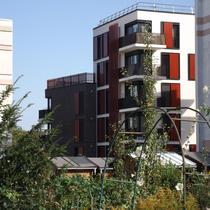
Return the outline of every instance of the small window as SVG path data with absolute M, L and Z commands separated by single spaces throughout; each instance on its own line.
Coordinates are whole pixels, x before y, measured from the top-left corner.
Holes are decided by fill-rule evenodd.
M 179 44 L 180 37 L 179 39 L 180 33 L 179 24 L 175 24 L 174 22 L 173 27 L 172 33 L 173 35 L 173 48 L 178 49 L 179 49 L 179 48 L 180 42 Z
M 50 98 L 48 98 L 48 110 L 51 110 L 52 108 L 52 99 Z

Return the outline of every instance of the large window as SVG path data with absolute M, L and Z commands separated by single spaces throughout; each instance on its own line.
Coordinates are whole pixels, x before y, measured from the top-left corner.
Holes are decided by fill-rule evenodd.
M 129 76 L 136 75 L 143 75 L 143 51 L 138 50 L 140 51 L 136 51 L 129 53 L 128 52 L 125 56 L 125 74 Z
M 166 22 L 162 22 L 161 26 L 162 30 L 161 28 L 162 33 L 166 34 L 165 35 L 166 44 L 167 48 L 179 49 L 180 47 L 180 27 L 179 23 Z
M 128 97 L 137 98 L 141 98 L 139 97 L 143 96 L 143 86 L 141 82 L 133 82 L 131 83 L 125 84 L 125 98 L 130 98 Z
M 94 37 L 93 41 L 94 47 L 94 60 L 102 59 L 103 58 L 108 56 L 109 52 L 109 32 L 107 32 L 98 36 Z
M 168 117 L 169 116 L 163 115 L 163 125 L 168 132 L 170 142 L 171 141 L 178 141 L 178 137 L 175 129 L 172 123 Z M 174 122 L 176 126 L 176 127 L 178 130 L 179 135 L 181 135 L 181 121 L 179 120 L 181 117 L 181 115 L 179 114 L 170 114 L 170 116 Z
M 108 61 L 104 61 L 104 62 L 97 63 L 97 84 L 98 88 L 100 86 L 107 85 L 109 80 Z
M 180 54 L 178 53 L 161 53 L 161 76 L 166 76 L 167 79 L 178 80 L 180 77 Z
M 166 107 L 179 107 L 180 105 L 180 84 L 176 83 L 170 83 L 172 84 L 166 83 L 162 83 L 161 86 L 161 100 L 159 106 Z
M 141 132 L 143 129 L 143 118 L 141 114 L 142 113 L 138 113 L 130 117 L 127 116 L 130 114 L 126 114 L 125 118 L 126 117 L 125 127 L 126 131 L 128 131 Z
M 126 24 L 125 27 L 125 35 L 127 35 L 139 32 L 142 33 L 143 33 L 147 30 L 150 30 L 151 32 L 152 22 L 150 21 L 143 20 L 145 21 L 138 20 L 140 21 L 136 21 Z

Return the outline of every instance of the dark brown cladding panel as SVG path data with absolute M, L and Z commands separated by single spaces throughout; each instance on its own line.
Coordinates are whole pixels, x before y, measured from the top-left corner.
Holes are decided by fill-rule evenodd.
M 112 25 L 109 28 L 109 115 L 109 123 L 112 125 L 118 122 L 118 80 L 119 76 L 118 71 L 118 62 L 119 42 L 119 27 L 117 23 Z

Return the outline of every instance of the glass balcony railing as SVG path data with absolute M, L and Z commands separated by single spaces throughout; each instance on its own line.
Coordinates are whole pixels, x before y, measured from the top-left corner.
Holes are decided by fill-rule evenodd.
M 134 34 L 130 34 L 120 38 L 119 43 L 120 48 L 125 47 L 129 45 L 136 44 L 136 43 L 139 44 L 145 44 L 145 33 L 132 33 Z M 151 40 L 150 44 L 157 45 L 165 45 L 165 36 L 164 34 L 152 33 L 151 36 Z

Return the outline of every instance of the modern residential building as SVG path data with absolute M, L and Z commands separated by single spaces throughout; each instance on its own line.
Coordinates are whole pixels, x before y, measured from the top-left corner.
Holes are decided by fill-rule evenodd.
M 180 107 L 180 106 L 196 108 L 195 95 L 195 18 L 193 8 L 182 6 L 157 4 L 143 3 L 139 3 L 116 13 L 100 21 L 98 26 L 93 29 L 94 70 L 97 88 L 97 133 L 97 156 L 105 156 L 109 142 L 110 126 L 120 121 L 126 120 L 124 125 L 124 129 L 139 132 L 135 138 L 139 143 L 144 142 L 141 133 L 144 129 L 144 120 L 141 112 L 137 113 L 133 117 L 128 117 L 131 112 L 137 110 L 138 106 L 134 98 L 138 97 L 140 100 L 143 96 L 143 92 L 144 84 L 143 80 L 144 76 L 143 59 L 145 46 L 144 39 L 144 33 L 146 29 L 146 24 L 150 26 L 152 38 L 150 47 L 153 49 L 153 61 L 157 74 L 156 91 L 157 105 L 163 107 Z M 196 117 L 195 113 L 189 110 L 179 112 L 175 112 L 170 115 L 174 118 L 181 118 L 187 121 L 174 120 L 179 130 L 182 140 L 182 145 L 186 150 L 195 151 L 197 142 L 196 139 L 196 131 L 194 123 L 189 121 Z M 168 150 L 179 151 L 180 149 L 174 130 L 170 131 L 170 140 L 168 146 Z M 122 69 L 126 69 L 126 74 L 122 74 Z
M 0 19 L 0 92 L 5 89 L 6 86 L 12 84 L 13 80 L 13 24 L 12 20 L 2 19 Z M 12 103 L 12 93 L 9 98 L 6 101 L 6 103 Z
M 59 143 L 67 146 L 67 154 L 72 156 L 83 155 L 90 157 L 96 157 L 96 147 L 95 130 L 96 118 L 95 120 L 96 112 L 96 101 L 96 88 L 94 80 L 94 75 L 91 73 L 84 73 L 60 78 L 52 79 L 47 81 L 47 88 L 45 92 L 45 96 L 48 102 L 47 110 L 39 110 L 39 118 L 43 118 L 49 111 L 55 110 L 52 124 L 48 124 L 48 128 L 58 128 L 60 132 L 57 138 Z
M 196 60 L 197 66 L 196 64 L 197 72 L 196 76 L 197 78 L 196 83 L 197 91 L 197 104 L 198 108 L 203 105 L 205 104 L 210 107 L 210 103 L 209 96 L 207 99 L 208 93 L 209 95 L 208 88 L 210 91 L 210 61 L 209 63 L 210 55 L 210 1 L 208 0 L 196 0 Z M 201 152 L 204 146 L 205 147 L 210 151 L 210 130 L 207 126 L 206 124 L 200 124 L 198 132 L 199 146 Z

